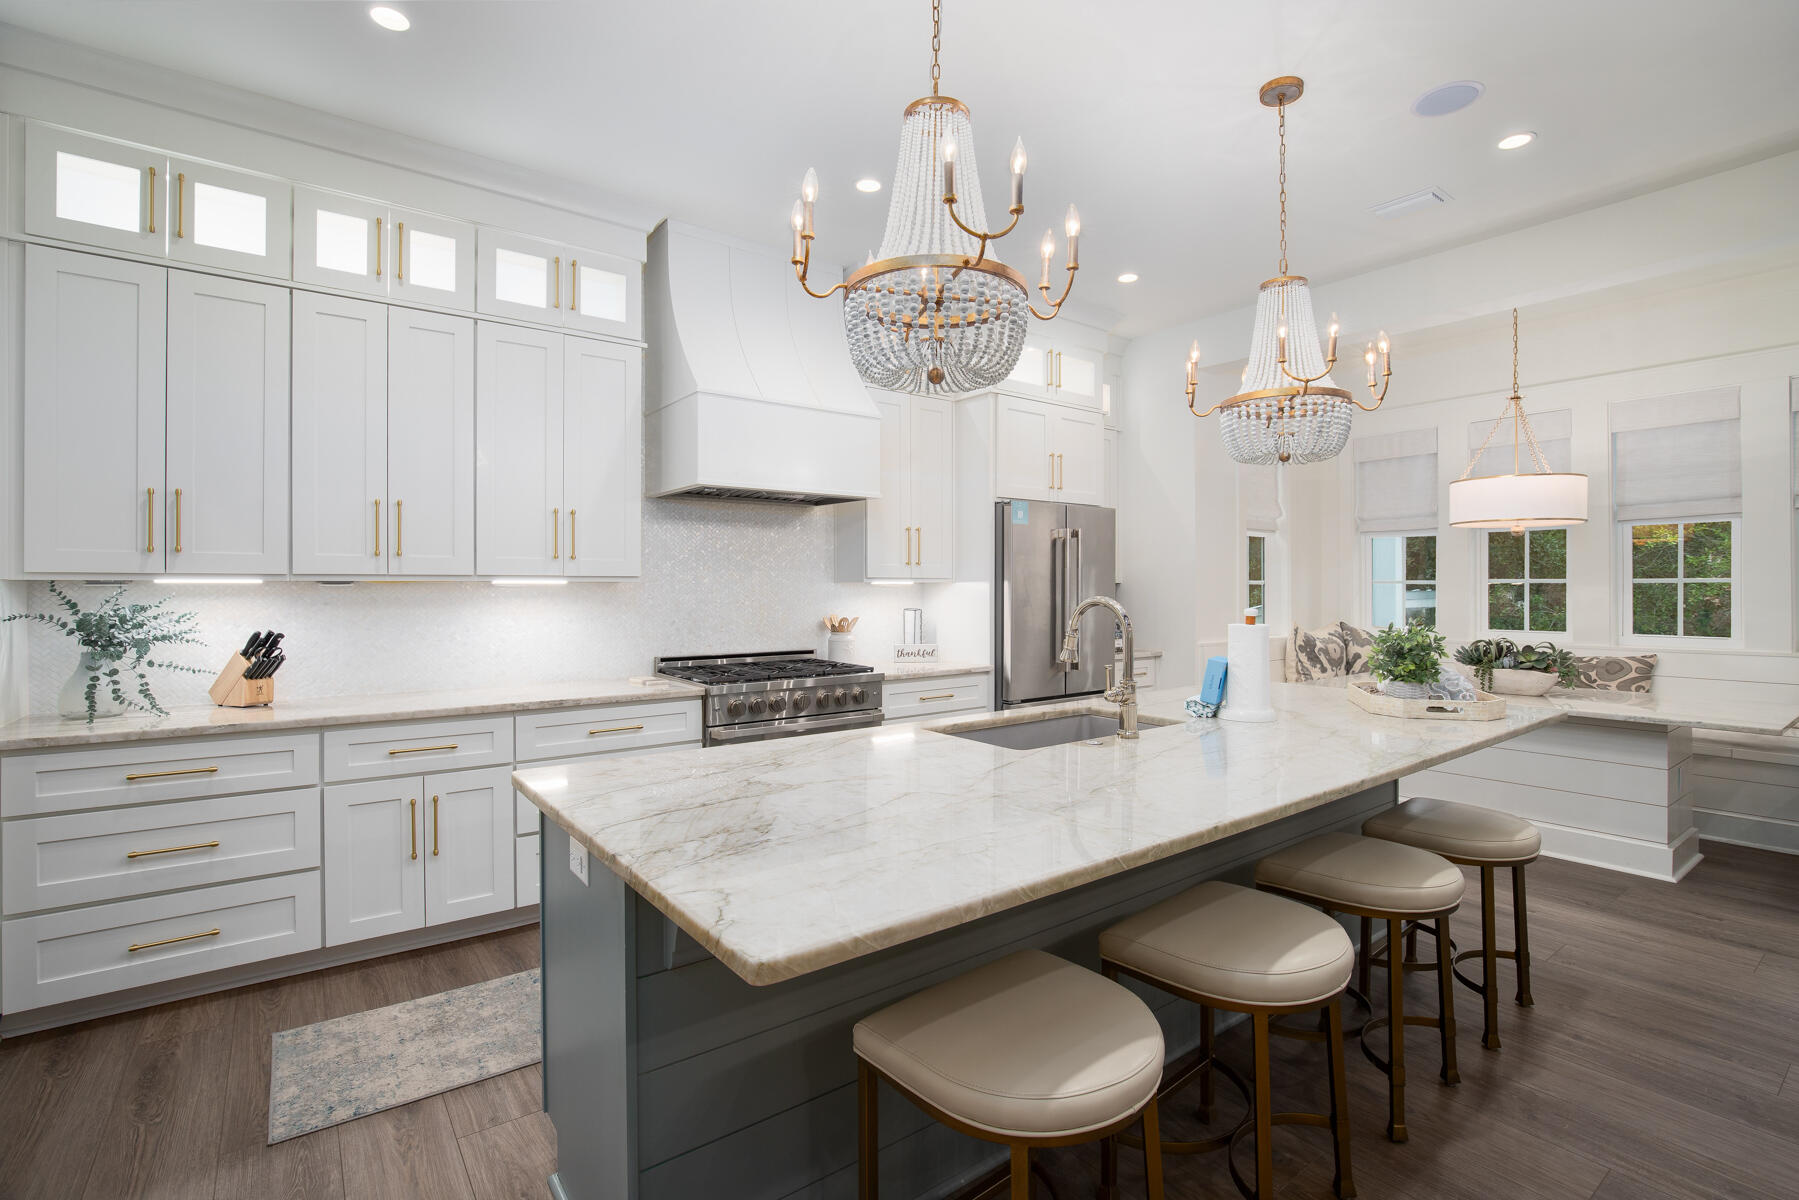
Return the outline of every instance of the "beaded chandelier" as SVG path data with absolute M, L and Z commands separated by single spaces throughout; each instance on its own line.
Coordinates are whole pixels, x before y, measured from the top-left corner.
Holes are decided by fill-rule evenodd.
M 951 395 L 991 388 L 1012 373 L 1023 349 L 1029 317 L 1053 320 L 1069 295 L 1078 265 L 1079 215 L 1071 204 L 1064 224 L 1068 245 L 1065 287 L 1046 313 L 1034 309 L 1024 275 L 998 260 L 990 244 L 1012 232 L 1023 214 L 1024 150 L 1021 139 L 1011 152 L 1010 224 L 988 233 L 968 106 L 939 92 L 940 0 L 933 0 L 931 95 L 911 102 L 905 109 L 889 213 L 880 252 L 842 283 L 820 293 L 810 288 L 808 278 L 818 175 L 809 169 L 794 207 L 792 262 L 802 289 L 820 300 L 842 290 L 845 334 L 853 361 L 866 384 L 891 391 Z M 1048 304 L 1054 231 L 1046 231 L 1040 247 L 1041 270 L 1038 289 Z
M 1220 412 L 1220 430 L 1228 453 L 1237 462 L 1252 464 L 1317 462 L 1336 456 L 1347 442 L 1355 408 L 1371 411 L 1383 402 L 1391 372 L 1389 341 L 1384 333 L 1366 348 L 1367 384 L 1374 403 L 1364 405 L 1329 375 L 1337 360 L 1338 326 L 1334 317 L 1328 329 L 1328 349 L 1321 350 L 1307 277 L 1289 274 L 1287 255 L 1285 108 L 1303 95 L 1303 81 L 1295 76 L 1268 81 L 1260 91 L 1261 104 L 1279 111 L 1280 253 L 1278 275 L 1261 283 L 1248 359 L 1239 392 L 1202 413 L 1195 408 L 1199 349 L 1196 341 L 1188 355 L 1186 392 L 1190 409 L 1199 418 Z

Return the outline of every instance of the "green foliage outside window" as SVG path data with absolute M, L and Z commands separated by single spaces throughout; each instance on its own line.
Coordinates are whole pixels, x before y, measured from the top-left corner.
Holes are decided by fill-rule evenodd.
M 1732 634 L 1733 523 L 1727 520 L 1699 522 L 1632 525 L 1630 541 L 1631 583 L 1631 631 L 1637 635 L 1727 638 Z

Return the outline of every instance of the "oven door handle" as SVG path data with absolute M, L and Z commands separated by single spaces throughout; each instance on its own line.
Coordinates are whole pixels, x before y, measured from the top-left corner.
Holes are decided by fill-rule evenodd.
M 707 741 L 712 744 L 773 739 L 858 728 L 879 726 L 883 720 L 883 713 L 877 709 L 821 719 L 808 718 L 777 724 L 772 723 L 753 726 L 728 726 L 707 731 Z

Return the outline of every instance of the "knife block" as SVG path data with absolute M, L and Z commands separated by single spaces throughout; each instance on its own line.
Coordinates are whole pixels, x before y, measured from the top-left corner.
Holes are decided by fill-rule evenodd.
M 272 677 L 246 680 L 243 673 L 250 667 L 250 661 L 240 654 L 234 654 L 208 690 L 215 705 L 240 708 L 271 705 L 274 697 Z

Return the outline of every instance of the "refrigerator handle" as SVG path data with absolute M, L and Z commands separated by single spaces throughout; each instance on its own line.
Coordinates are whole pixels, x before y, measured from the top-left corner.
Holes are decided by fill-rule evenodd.
M 1067 547 L 1068 529 L 1052 529 L 1052 550 L 1050 562 L 1051 576 L 1051 660 L 1058 672 L 1066 672 L 1067 668 L 1059 659 L 1062 635 L 1066 622 L 1067 570 L 1068 566 Z
M 1082 599 L 1079 594 L 1080 582 L 1082 578 L 1080 528 L 1074 527 L 1069 529 L 1065 554 L 1064 581 L 1067 594 L 1064 603 L 1065 611 L 1063 617 L 1062 633 L 1066 633 L 1066 623 Z M 1064 666 L 1071 673 L 1081 669 L 1081 663 L 1078 655 Z M 1072 556 L 1072 564 L 1067 561 L 1067 556 Z

